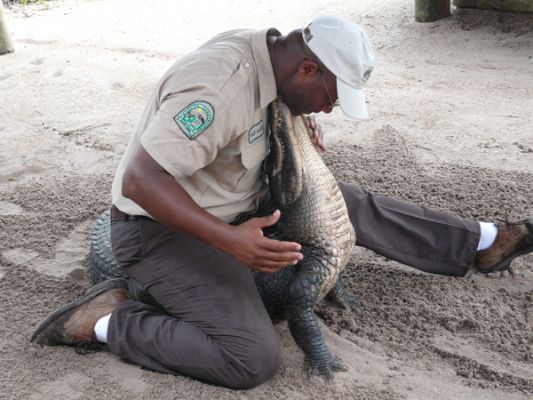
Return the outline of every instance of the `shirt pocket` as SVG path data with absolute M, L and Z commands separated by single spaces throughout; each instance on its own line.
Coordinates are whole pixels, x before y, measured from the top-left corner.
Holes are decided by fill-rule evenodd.
M 252 70 L 250 63 L 244 59 L 240 61 L 240 62 L 235 71 L 227 82 L 223 86 L 220 90 L 221 95 L 227 103 L 231 103 L 237 94 L 239 94 L 241 88 L 245 86 L 250 78 Z
M 246 170 L 252 170 L 258 167 L 267 156 L 269 152 L 269 147 L 267 142 L 266 133 L 263 133 L 262 137 L 258 138 L 251 143 L 247 143 L 243 145 L 241 155 L 241 161 L 243 165 Z
M 259 189 L 262 170 L 262 164 L 264 160 L 268 155 L 269 151 L 266 134 L 262 134 L 263 137 L 259 137 L 249 144 L 247 139 L 242 143 L 240 159 L 243 169 L 242 173 L 235 184 L 232 192 L 252 192 Z

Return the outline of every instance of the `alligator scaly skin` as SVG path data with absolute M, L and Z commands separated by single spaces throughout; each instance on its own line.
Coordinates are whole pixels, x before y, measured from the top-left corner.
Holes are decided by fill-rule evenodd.
M 281 209 L 281 217 L 277 225 L 276 239 L 299 242 L 302 246 L 303 260 L 295 266 L 291 266 L 273 274 L 255 273 L 255 281 L 267 310 L 273 319 L 287 318 L 291 333 L 297 344 L 303 351 L 311 375 L 322 375 L 328 380 L 332 378 L 334 371 L 346 369 L 337 357 L 329 351 L 322 337 L 313 309 L 328 293 L 339 301 L 345 300 L 346 294 L 339 281 L 340 275 L 347 264 L 355 243 L 355 235 L 342 194 L 335 179 L 316 150 L 311 140 L 311 131 L 304 117 L 291 115 L 287 107 L 278 100 L 270 105 L 271 137 L 271 152 L 265 165 L 274 207 Z

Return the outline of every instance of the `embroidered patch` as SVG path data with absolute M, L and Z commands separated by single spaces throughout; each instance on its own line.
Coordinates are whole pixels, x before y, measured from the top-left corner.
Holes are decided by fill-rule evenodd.
M 204 101 L 196 101 L 187 106 L 174 117 L 174 120 L 180 128 L 190 140 L 195 139 L 211 125 L 214 119 L 214 109 L 210 104 Z
M 262 120 L 250 128 L 249 132 L 248 133 L 248 141 L 250 144 L 260 137 L 264 134 L 264 125 Z

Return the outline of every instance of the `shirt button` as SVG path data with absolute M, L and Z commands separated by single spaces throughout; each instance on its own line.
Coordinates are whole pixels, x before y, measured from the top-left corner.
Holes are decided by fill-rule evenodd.
M 247 62 L 244 64 L 246 68 L 250 67 L 250 64 Z

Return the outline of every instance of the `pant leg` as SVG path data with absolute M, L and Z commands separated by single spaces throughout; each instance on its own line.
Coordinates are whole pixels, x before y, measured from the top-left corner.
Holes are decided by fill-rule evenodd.
M 346 202 L 350 218 L 357 236 L 357 245 L 373 250 L 377 253 L 423 271 L 439 274 L 459 276 L 464 276 L 473 262 L 480 236 L 479 222 L 462 218 L 366 191 L 354 185 L 340 182 L 340 188 Z
M 112 241 L 114 254 L 125 272 L 141 284 L 169 314 L 165 314 L 147 305 L 129 300 L 120 304 L 111 316 L 108 334 L 108 346 L 110 351 L 132 362 L 161 372 L 185 375 L 211 383 L 241 389 L 254 387 L 271 378 L 279 367 L 280 347 L 271 322 L 259 296 L 250 270 L 240 264 L 232 257 L 203 242 L 172 230 L 146 217 L 112 223 Z

